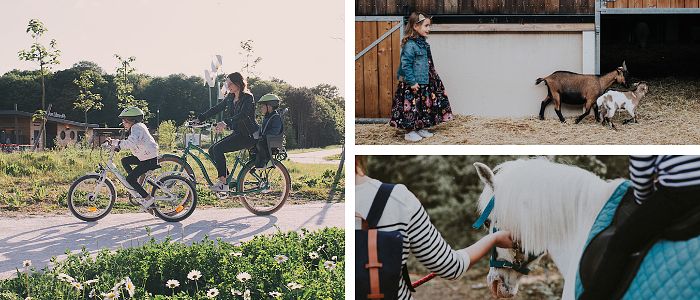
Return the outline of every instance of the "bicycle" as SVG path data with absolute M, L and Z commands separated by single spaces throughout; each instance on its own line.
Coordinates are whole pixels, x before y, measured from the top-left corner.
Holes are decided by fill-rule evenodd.
M 112 210 L 117 196 L 114 184 L 107 175 L 111 173 L 116 177 L 117 181 L 126 187 L 130 195 L 134 198 L 142 197 L 131 186 L 117 168 L 113 161 L 115 148 L 105 143 L 102 147 L 110 147 L 109 158 L 106 164 L 99 163 L 97 171 L 85 175 L 77 179 L 70 187 L 68 191 L 68 207 L 72 214 L 81 220 L 90 222 L 99 220 L 104 217 Z M 184 220 L 194 212 L 198 198 L 194 183 L 187 178 L 175 173 L 164 173 L 156 178 L 152 171 L 161 167 L 159 166 L 145 173 L 145 182 L 151 186 L 150 194 L 155 200 L 152 206 L 147 209 L 158 217 L 169 222 L 178 222 Z M 132 204 L 139 204 L 132 201 Z
M 287 158 L 286 150 L 282 144 L 281 134 L 277 141 L 271 144 L 271 165 L 264 169 L 256 169 L 253 160 L 243 158 L 243 150 L 238 152 L 234 160 L 234 165 L 226 178 L 226 183 L 229 187 L 229 192 L 216 192 L 216 196 L 220 199 L 224 199 L 230 196 L 237 197 L 242 204 L 247 210 L 256 215 L 270 215 L 281 209 L 288 197 L 291 189 L 291 180 L 288 170 L 281 161 Z M 212 186 L 213 182 L 203 163 L 195 153 L 203 155 L 206 161 L 214 164 L 213 160 L 205 150 L 188 140 L 181 156 L 170 154 L 164 154 L 159 157 L 159 162 L 164 170 L 172 172 L 182 172 L 196 184 L 200 182 L 195 176 L 194 170 L 188 161 L 188 157 L 192 158 L 201 171 L 208 186 Z M 212 124 L 208 123 L 198 124 L 192 120 L 185 122 L 185 126 L 193 135 L 196 129 L 211 128 Z M 239 172 L 235 171 L 240 167 Z M 247 149 L 249 154 L 251 149 Z

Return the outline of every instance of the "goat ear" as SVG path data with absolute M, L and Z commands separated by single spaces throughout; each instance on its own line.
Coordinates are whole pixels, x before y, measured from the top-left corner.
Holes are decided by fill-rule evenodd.
M 626 63 L 627 62 L 623 61 L 622 66 L 623 71 L 627 71 Z
M 489 167 L 482 163 L 477 162 L 473 164 L 476 169 L 478 175 L 482 182 L 487 186 L 494 190 L 494 176 L 495 176 L 493 172 Z

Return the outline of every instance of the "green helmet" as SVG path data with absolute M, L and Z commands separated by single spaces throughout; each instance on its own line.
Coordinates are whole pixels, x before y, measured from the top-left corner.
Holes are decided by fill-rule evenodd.
M 120 113 L 119 117 L 122 118 L 140 117 L 144 117 L 144 113 L 140 108 L 136 107 L 129 107 L 125 109 Z
M 259 104 L 267 104 L 276 107 L 278 106 L 281 100 L 280 99 L 277 95 L 270 93 L 263 95 L 257 102 Z

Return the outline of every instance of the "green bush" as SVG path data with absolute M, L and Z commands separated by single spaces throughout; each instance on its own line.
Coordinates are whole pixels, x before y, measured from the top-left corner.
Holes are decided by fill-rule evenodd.
M 279 232 L 270 236 L 257 236 L 250 241 L 237 245 L 207 239 L 188 245 L 168 239 L 160 243 L 152 239 L 142 246 L 111 251 L 105 249 L 94 255 L 84 250 L 76 254 L 69 254 L 65 260 L 54 263 L 54 267 L 37 272 L 33 268 L 18 270 L 18 277 L 0 281 L 0 299 L 23 299 L 29 295 L 34 299 L 85 299 L 93 290 L 98 296 L 111 290 L 127 278 L 133 285 L 134 299 L 206 299 L 206 292 L 216 287 L 219 293 L 216 299 L 242 299 L 241 295 L 233 295 L 232 290 L 243 292 L 249 290 L 251 299 L 344 299 L 344 230 L 339 228 L 326 228 L 316 232 Z M 197 281 L 188 279 L 188 272 L 198 270 L 202 275 Z M 121 294 L 119 299 L 128 298 L 128 292 L 124 284 L 117 288 Z M 179 286 L 172 289 L 166 287 L 167 280 L 178 280 Z M 82 284 L 83 289 L 79 290 L 70 285 L 71 281 Z M 244 282 L 240 279 L 246 272 L 251 278 Z M 64 274 L 72 277 L 63 281 L 58 278 Z M 282 293 L 277 297 L 270 297 L 273 292 Z M 85 282 L 94 279 L 99 281 L 91 284 Z M 276 260 L 283 254 L 287 259 Z M 298 288 L 292 288 L 293 284 L 302 286 Z
M 160 148 L 164 150 L 170 150 L 174 146 L 176 138 L 177 129 L 173 120 L 169 120 L 167 121 L 161 122 L 158 128 L 158 143 Z

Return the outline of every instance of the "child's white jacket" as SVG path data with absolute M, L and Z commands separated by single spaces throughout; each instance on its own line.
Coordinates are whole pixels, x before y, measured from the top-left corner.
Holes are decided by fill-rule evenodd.
M 142 161 L 154 158 L 158 156 L 158 145 L 149 132 L 147 126 L 140 122 L 135 124 L 130 128 L 131 132 L 128 138 L 124 140 L 113 140 L 113 145 L 117 145 L 122 149 L 127 149 L 131 151 L 133 155 L 137 157 L 141 161 Z

